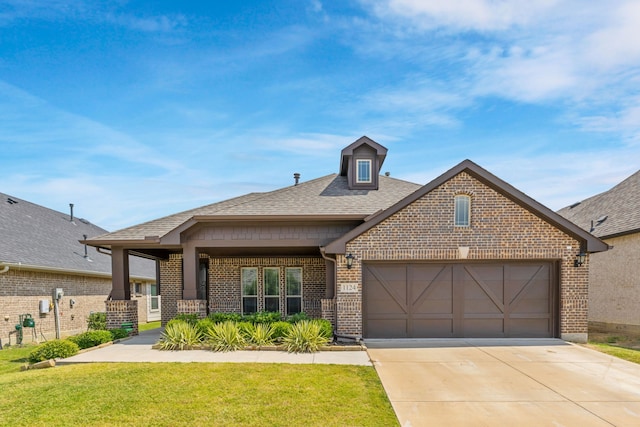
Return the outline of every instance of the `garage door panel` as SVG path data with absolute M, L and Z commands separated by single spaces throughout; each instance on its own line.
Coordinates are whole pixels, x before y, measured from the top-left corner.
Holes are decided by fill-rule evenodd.
M 364 265 L 364 293 L 365 301 L 364 314 L 365 337 L 396 337 L 554 337 L 554 289 L 552 277 L 552 264 L 548 262 L 531 263 L 513 262 L 505 263 L 430 264 L 426 263 L 382 264 Z M 398 303 L 400 296 L 406 298 Z
M 504 322 L 502 318 L 487 318 L 483 319 L 465 319 L 463 332 L 461 335 L 465 337 L 481 338 L 498 337 L 504 337 Z
M 407 338 L 407 324 L 406 320 L 390 319 L 369 319 L 368 323 L 367 336 L 369 338 Z
M 533 318 L 522 319 L 512 318 L 510 322 L 510 334 L 520 337 L 527 338 L 544 338 L 549 337 L 552 332 L 550 321 L 547 319 L 531 319 Z
M 453 324 L 453 319 L 433 319 L 429 320 L 419 319 L 414 319 L 413 324 L 412 337 L 421 336 L 425 335 L 425 336 L 433 338 L 449 338 L 454 337 Z

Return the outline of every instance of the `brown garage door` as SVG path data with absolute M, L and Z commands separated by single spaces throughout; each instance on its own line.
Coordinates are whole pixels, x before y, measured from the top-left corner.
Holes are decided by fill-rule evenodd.
M 555 294 L 555 265 L 550 262 L 524 263 L 501 263 L 436 264 L 418 263 L 366 263 L 363 268 L 364 336 L 368 338 L 421 338 L 444 337 L 556 337 Z

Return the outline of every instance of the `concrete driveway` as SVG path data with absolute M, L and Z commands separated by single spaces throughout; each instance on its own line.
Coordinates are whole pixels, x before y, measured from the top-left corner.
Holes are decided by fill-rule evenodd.
M 614 358 L 595 351 L 554 339 L 510 340 L 483 339 L 456 339 L 452 340 L 366 340 L 368 352 L 402 426 L 520 426 L 640 426 L 640 365 Z

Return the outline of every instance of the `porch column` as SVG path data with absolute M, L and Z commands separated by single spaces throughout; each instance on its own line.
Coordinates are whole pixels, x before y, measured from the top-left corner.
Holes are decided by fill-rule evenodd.
M 138 313 L 136 300 L 131 300 L 129 278 L 129 257 L 128 250 L 121 247 L 112 247 L 112 253 L 111 257 L 112 265 L 112 281 L 111 300 L 105 301 L 106 311 L 106 321 L 108 329 L 120 328 L 125 323 L 131 323 L 133 330 L 132 335 L 138 335 Z
M 188 244 L 183 247 L 183 284 L 182 299 L 177 301 L 177 305 L 176 309 L 178 314 L 197 314 L 199 318 L 207 317 L 207 300 L 199 300 L 197 290 L 199 266 L 199 254 L 194 246 Z
M 187 244 L 183 249 L 183 300 L 193 300 L 197 299 L 197 279 L 199 255 L 195 247 Z
M 129 263 L 128 250 L 121 247 L 112 247 L 112 254 L 111 258 L 112 266 L 112 285 L 111 298 L 114 300 L 131 300 L 129 280 Z

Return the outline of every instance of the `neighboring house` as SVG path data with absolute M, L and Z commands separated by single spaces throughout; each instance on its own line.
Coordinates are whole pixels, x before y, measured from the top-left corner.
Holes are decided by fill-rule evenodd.
M 640 336 L 640 170 L 614 187 L 607 191 L 562 209 L 557 212 L 611 245 L 609 251 L 591 256 L 589 275 L 589 323 L 592 330 L 602 332 L 621 332 Z
M 198 313 L 201 317 L 212 311 L 247 313 L 263 310 L 278 311 L 288 315 L 302 311 L 331 321 L 339 337 L 351 338 L 494 337 L 560 337 L 583 342 L 587 337 L 587 296 L 588 260 L 575 267 L 578 253 L 606 251 L 607 245 L 467 159 L 424 186 L 380 175 L 388 149 L 364 136 L 341 151 L 339 173 L 300 183 L 298 173 L 292 186 L 265 193 L 254 193 L 158 219 L 87 240 L 87 244 L 112 249 L 114 301 L 107 302 L 108 323 L 136 317 L 127 294 L 127 254 L 132 251 L 159 258 L 163 324 L 178 313 Z
M 87 330 L 87 316 L 92 312 L 104 312 L 106 300 L 112 288 L 111 269 L 111 258 L 107 251 L 100 252 L 79 242 L 84 239 L 107 232 L 81 218 L 73 218 L 72 209 L 69 214 L 58 212 L 0 192 L 0 339 L 7 344 L 10 332 L 15 332 L 21 316 L 29 314 L 35 321 L 35 331 L 38 339 L 55 337 L 56 331 L 53 304 L 53 290 L 60 287 L 64 295 L 59 303 L 60 334 L 65 336 Z M 134 297 L 140 301 L 138 318 L 143 322 L 160 315 L 158 297 L 151 296 L 156 285 L 156 271 L 155 262 L 131 256 L 132 275 L 127 285 L 132 287 Z M 34 328 L 24 328 L 24 338 L 29 341 L 33 334 Z M 152 311 L 149 307 L 152 302 L 158 308 Z

